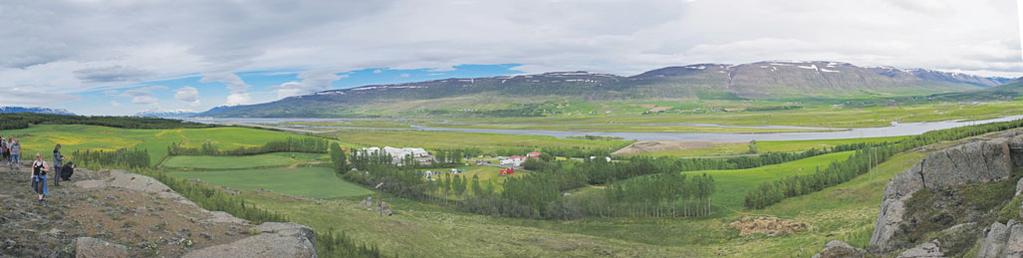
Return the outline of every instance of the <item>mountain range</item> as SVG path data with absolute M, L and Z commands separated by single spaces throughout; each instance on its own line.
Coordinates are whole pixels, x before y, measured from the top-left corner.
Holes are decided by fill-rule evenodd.
M 71 115 L 75 115 L 68 110 L 62 109 L 57 109 L 38 107 L 31 107 L 9 106 L 0 106 L 0 114 L 11 113 L 33 113 L 48 114 Z
M 474 105 L 496 100 L 512 103 L 533 103 L 552 98 L 572 98 L 587 101 L 611 100 L 686 99 L 764 100 L 775 99 L 830 98 L 836 99 L 911 96 L 975 91 L 990 88 L 1010 82 L 1010 78 L 988 77 L 923 69 L 901 69 L 893 67 L 862 67 L 847 63 L 822 61 L 805 62 L 787 61 L 766 61 L 739 65 L 717 64 L 700 64 L 666 67 L 628 76 L 580 71 L 477 78 L 457 78 L 398 84 L 370 85 L 346 89 L 330 90 L 307 95 L 291 97 L 272 102 L 252 105 L 217 107 L 197 115 L 212 117 L 311 117 L 356 116 L 378 113 L 376 109 L 400 112 L 441 108 L 453 108 L 439 103 L 450 103 L 454 105 Z

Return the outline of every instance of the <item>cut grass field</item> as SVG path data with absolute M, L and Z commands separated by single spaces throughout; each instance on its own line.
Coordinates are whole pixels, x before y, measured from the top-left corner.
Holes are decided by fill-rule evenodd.
M 651 128 L 662 131 L 685 132 L 740 132 L 753 133 L 780 129 L 756 128 L 763 126 L 788 126 L 840 128 L 885 127 L 895 122 L 921 122 L 955 120 L 981 120 L 1023 114 L 1023 101 L 1007 101 L 972 103 L 946 102 L 896 106 L 850 107 L 818 104 L 790 110 L 760 111 L 725 111 L 749 106 L 768 105 L 783 105 L 787 103 L 773 102 L 759 104 L 743 101 L 698 101 L 692 105 L 683 105 L 674 110 L 690 110 L 685 112 L 642 115 L 633 108 L 609 109 L 618 111 L 607 113 L 603 111 L 572 115 L 555 115 L 547 117 L 485 118 L 451 118 L 415 121 L 419 124 L 437 127 L 483 128 L 554 130 L 570 131 L 574 130 L 614 132 L 647 131 Z M 628 107 L 643 106 L 632 101 L 614 104 Z M 703 126 L 690 126 L 694 124 L 714 124 L 741 128 Z M 672 102 L 657 102 L 662 106 Z
M 662 143 L 665 149 L 639 152 L 630 152 L 621 156 L 662 156 L 685 157 L 713 157 L 745 155 L 749 153 L 749 143 L 678 143 L 670 141 L 666 141 Z M 869 144 L 899 141 L 907 137 L 898 136 L 900 137 L 889 137 L 846 139 L 820 140 L 776 141 L 758 141 L 756 145 L 759 153 L 778 152 L 799 152 L 811 149 L 820 149 L 831 148 L 840 145 L 855 144 L 864 143 Z
M 344 144 L 353 147 L 376 146 L 409 147 L 420 147 L 428 149 L 454 149 L 477 148 L 483 151 L 516 150 L 525 148 L 532 149 L 555 148 L 585 148 L 616 150 L 629 144 L 632 141 L 614 140 L 564 139 L 547 136 L 513 135 L 482 133 L 444 132 L 420 131 L 393 131 L 371 130 L 346 130 L 331 134 Z
M 191 171 L 167 172 L 170 176 L 189 179 L 197 179 L 208 183 L 238 190 L 255 191 L 270 191 L 287 195 L 324 199 L 363 196 L 371 194 L 371 191 L 359 185 L 342 180 L 336 176 L 332 169 L 324 167 L 301 167 L 299 168 L 273 168 L 238 170 L 216 171 Z
M 226 127 L 195 129 L 124 129 L 98 126 L 78 125 L 36 125 L 25 129 L 0 131 L 5 137 L 12 136 L 21 141 L 24 154 L 40 153 L 45 156 L 47 160 L 52 160 L 52 150 L 55 144 L 61 144 L 63 148 L 63 153 L 70 161 L 75 159 L 69 155 L 75 150 L 115 150 L 121 148 L 139 148 L 148 150 L 152 164 L 157 164 L 167 156 L 167 149 L 173 142 L 181 143 L 189 147 L 197 147 L 206 142 L 210 142 L 223 149 L 233 149 L 243 147 L 256 147 L 271 141 L 284 140 L 288 138 L 309 137 L 290 133 L 256 129 L 235 127 Z
M 219 170 L 232 169 L 261 168 L 293 166 L 304 163 L 320 161 L 325 163 L 327 158 L 326 154 L 304 153 L 284 152 L 282 153 L 276 153 L 242 156 L 174 156 L 169 158 L 162 163 L 160 167 L 171 169 Z

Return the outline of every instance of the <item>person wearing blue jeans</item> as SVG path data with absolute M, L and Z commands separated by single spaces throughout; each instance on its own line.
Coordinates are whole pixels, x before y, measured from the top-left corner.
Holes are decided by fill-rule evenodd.
M 38 200 L 41 204 L 44 200 L 44 199 L 48 192 L 47 185 L 46 186 L 47 172 L 50 170 L 40 154 L 37 153 L 35 160 L 32 164 L 32 185 L 33 189 L 38 195 Z
M 12 138 L 11 139 L 12 142 L 10 147 L 11 155 L 10 165 L 12 169 L 16 169 L 20 168 L 20 160 L 21 148 L 20 143 L 16 140 Z

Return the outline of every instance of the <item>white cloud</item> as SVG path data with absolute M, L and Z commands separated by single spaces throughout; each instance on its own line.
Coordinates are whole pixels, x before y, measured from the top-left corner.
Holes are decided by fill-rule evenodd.
M 317 69 L 300 73 L 298 76 L 301 81 L 296 81 L 286 82 L 276 87 L 278 98 L 282 98 L 307 94 L 330 89 L 332 82 L 345 77 L 329 69 Z
M 128 97 L 131 98 L 131 104 L 150 106 L 158 106 L 160 101 L 153 95 L 153 91 L 166 90 L 167 88 L 163 86 L 148 86 L 136 88 L 128 89 L 122 92 L 120 96 Z
M 1018 12 L 1011 0 L 785 0 L 727 0 L 705 1 L 654 0 L 633 1 L 599 0 L 554 0 L 434 1 L 406 0 L 359 1 L 219 1 L 187 0 L 111 1 L 0 1 L 0 77 L 0 91 L 18 88 L 69 94 L 120 86 L 132 82 L 201 74 L 206 82 L 223 82 L 230 89 L 225 104 L 243 104 L 252 102 L 248 86 L 233 74 L 240 71 L 289 69 L 308 70 L 330 67 L 334 73 L 369 67 L 448 69 L 459 64 L 519 63 L 522 71 L 583 70 L 629 74 L 665 66 L 707 62 L 725 63 L 801 59 L 848 61 L 857 64 L 932 68 L 988 74 L 1022 75 Z M 318 89 L 301 80 L 302 86 L 278 87 L 278 95 Z
M 251 98 L 247 91 L 249 86 L 238 76 L 235 73 L 219 71 L 221 72 L 204 73 L 201 82 L 205 83 L 218 82 L 225 84 L 229 91 L 229 94 L 226 99 L 225 104 L 228 105 L 236 105 L 251 104 Z
M 199 92 L 197 88 L 189 86 L 185 86 L 176 90 L 175 94 L 175 98 L 179 101 L 187 103 L 193 106 L 197 106 L 200 102 L 199 97 Z

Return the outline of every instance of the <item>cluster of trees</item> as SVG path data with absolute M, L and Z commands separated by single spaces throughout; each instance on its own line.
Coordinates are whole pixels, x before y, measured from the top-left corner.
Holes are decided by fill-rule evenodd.
M 134 169 L 149 168 L 151 164 L 148 151 L 144 149 L 129 149 L 124 148 L 113 151 L 95 150 L 74 150 L 69 157 L 79 166 L 94 168 L 105 167 L 112 167 Z
M 157 118 L 137 117 L 99 116 L 85 116 L 31 113 L 8 113 L 6 114 L 0 114 L 0 129 L 6 130 L 11 129 L 23 129 L 36 124 L 75 124 L 105 126 L 118 128 L 139 129 L 163 129 L 186 128 L 201 128 L 214 127 L 214 125 L 188 122 L 177 120 Z
M 217 156 L 233 156 L 252 155 L 279 152 L 327 153 L 328 149 L 329 141 L 318 138 L 307 137 L 303 138 L 288 138 L 282 141 L 272 141 L 256 147 L 245 147 L 229 150 L 222 150 L 211 142 L 204 142 L 200 147 L 196 148 L 185 147 L 183 144 L 173 143 L 168 147 L 168 155 L 174 156 L 177 155 L 194 155 Z
M 452 150 L 437 150 L 432 152 L 434 156 L 435 161 L 431 167 L 447 167 L 458 166 L 463 164 L 463 160 L 467 157 L 464 151 L 460 149 L 454 149 Z
M 899 153 L 915 148 L 944 141 L 956 140 L 1009 129 L 1023 127 L 1023 120 L 1011 121 L 939 130 L 925 133 L 899 142 L 870 146 L 859 150 L 846 160 L 833 163 L 824 169 L 808 175 L 787 177 L 776 181 L 763 183 L 745 196 L 745 207 L 753 209 L 760 209 L 779 202 L 786 198 L 803 195 L 819 191 L 825 188 L 846 182 L 867 172 L 874 167 Z
M 416 171 L 416 165 L 414 159 L 405 159 L 406 164 L 396 165 L 391 163 L 392 161 L 391 157 L 385 153 L 369 153 L 362 151 L 354 151 L 349 159 L 351 160 L 350 165 L 356 169 L 350 171 L 342 172 L 345 179 L 368 186 L 403 197 L 415 199 L 427 199 L 432 196 L 427 195 L 431 188 L 430 184 L 421 177 Z
M 588 213 L 600 216 L 641 216 L 664 217 L 708 216 L 712 213 L 711 195 L 715 190 L 713 178 L 705 174 L 698 176 L 689 176 L 679 173 L 663 173 L 609 184 L 604 191 L 607 202 L 594 201 L 585 206 Z
M 328 152 L 330 156 L 331 162 L 333 168 L 337 173 L 342 174 L 351 170 L 351 169 L 347 161 L 347 156 L 343 149 L 336 143 L 331 143 Z
M 326 233 L 317 233 L 316 239 L 317 255 L 320 257 L 342 257 L 365 258 L 377 258 L 384 257 L 376 246 L 367 246 L 364 244 L 360 244 L 343 232 L 335 233 L 333 228 L 329 228 Z

